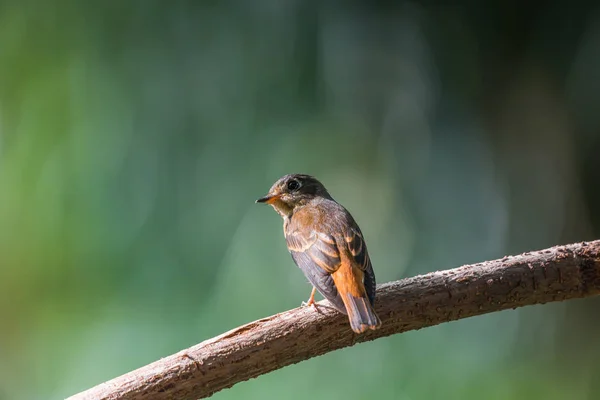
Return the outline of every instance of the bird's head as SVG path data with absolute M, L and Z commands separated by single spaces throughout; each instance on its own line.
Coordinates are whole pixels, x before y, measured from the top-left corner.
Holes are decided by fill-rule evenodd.
M 312 200 L 318 198 L 326 198 L 331 199 L 331 197 L 321 182 L 311 176 L 303 174 L 289 174 L 282 177 L 274 183 L 267 195 L 257 200 L 255 202 L 270 204 L 283 217 L 289 217 L 293 214 L 294 210 L 307 204 Z

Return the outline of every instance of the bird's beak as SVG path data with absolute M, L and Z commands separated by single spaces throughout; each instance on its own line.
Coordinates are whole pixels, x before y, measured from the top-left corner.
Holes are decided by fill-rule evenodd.
M 281 197 L 280 196 L 279 194 L 273 195 L 269 194 L 265 196 L 256 200 L 256 203 L 261 203 L 272 204 Z

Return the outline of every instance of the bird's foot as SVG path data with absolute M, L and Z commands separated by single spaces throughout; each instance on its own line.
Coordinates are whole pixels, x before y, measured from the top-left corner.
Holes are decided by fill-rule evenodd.
M 314 296 L 316 291 L 316 288 L 313 287 L 309 298 L 307 302 L 302 301 L 301 306 L 304 307 L 311 306 L 317 309 L 317 308 L 316 304 L 314 300 Z
M 307 301 L 302 301 L 301 304 L 302 307 L 306 307 L 311 306 L 316 308 L 317 307 L 315 302 L 312 298 Z

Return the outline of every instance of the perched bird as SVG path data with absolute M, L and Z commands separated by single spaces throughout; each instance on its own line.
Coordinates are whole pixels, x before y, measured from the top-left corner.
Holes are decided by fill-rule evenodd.
M 284 233 L 288 248 L 295 263 L 303 272 L 313 286 L 310 297 L 306 305 L 314 305 L 315 290 L 319 291 L 336 309 L 348 316 L 352 330 L 359 334 L 369 329 L 377 329 L 382 323 L 373 308 L 376 288 L 375 277 L 364 239 L 358 226 L 348 211 L 333 199 L 323 185 L 312 176 L 301 174 L 290 174 L 282 177 L 273 185 L 266 196 L 255 201 L 269 204 L 282 216 Z

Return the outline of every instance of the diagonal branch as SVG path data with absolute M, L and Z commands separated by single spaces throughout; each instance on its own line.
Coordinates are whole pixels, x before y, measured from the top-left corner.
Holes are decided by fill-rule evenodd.
M 600 240 L 592 242 L 560 246 L 548 249 L 428 274 L 385 284 L 378 287 L 376 309 L 383 322 L 381 329 L 356 336 L 350 329 L 346 317 L 325 306 L 318 307 L 319 313 L 312 308 L 298 308 L 246 324 L 228 332 L 73 396 L 69 400 L 96 399 L 168 399 L 203 398 L 223 389 L 274 370 L 357 343 L 455 320 L 498 311 L 530 305 L 600 295 Z M 317 304 L 326 305 L 326 300 Z

